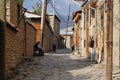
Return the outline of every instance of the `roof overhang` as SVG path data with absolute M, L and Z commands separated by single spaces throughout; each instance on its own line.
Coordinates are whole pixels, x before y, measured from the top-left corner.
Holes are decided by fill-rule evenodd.
M 85 9 L 89 9 L 90 7 L 94 7 L 95 9 L 96 5 L 96 0 L 87 0 L 80 6 L 83 7 Z
M 76 23 L 81 17 L 82 10 L 80 10 L 73 13 L 73 22 Z

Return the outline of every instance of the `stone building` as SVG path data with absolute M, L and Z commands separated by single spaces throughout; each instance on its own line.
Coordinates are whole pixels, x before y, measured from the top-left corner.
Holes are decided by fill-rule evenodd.
M 106 48 L 107 44 L 106 46 L 106 40 L 107 34 L 106 30 L 107 26 L 107 13 L 106 13 L 108 9 L 107 8 L 107 4 L 106 0 L 84 0 L 84 1 L 81 6 L 82 11 L 82 15 L 83 27 L 85 30 L 84 32 L 85 36 L 84 35 L 85 43 L 85 52 L 87 57 L 91 56 L 91 61 L 93 58 L 94 54 L 96 54 L 98 50 L 100 52 L 100 56 L 102 56 L 101 60 L 105 63 L 106 63 L 106 54 L 107 56 Z M 113 62 L 114 66 L 120 66 L 119 62 L 120 62 L 119 54 L 120 52 L 120 46 L 119 44 L 120 40 L 119 35 L 120 37 L 119 26 L 119 20 L 120 7 L 119 0 L 114 0 L 113 3 Z M 94 41 L 94 45 L 92 49 L 90 46 L 90 42 L 89 38 L 92 37 Z M 83 45 L 83 42 L 82 43 Z
M 40 41 L 40 37 L 41 29 L 40 31 L 41 25 L 40 27 L 41 23 L 41 16 L 34 14 L 30 12 L 26 12 L 25 15 L 26 19 L 35 27 L 36 30 L 37 28 L 36 37 L 36 42 Z
M 113 64 L 117 65 L 115 66 L 120 66 L 120 56 L 119 58 L 120 54 L 120 1 L 118 0 L 114 0 L 113 3 L 114 4 L 113 7 L 113 15 L 114 13 L 113 18 Z
M 50 24 L 48 20 L 46 18 L 45 25 L 43 28 L 43 41 L 42 45 L 45 52 L 48 52 L 52 50 L 52 45 L 53 41 L 52 43 L 53 39 L 53 32 Z M 37 30 L 36 35 L 36 42 L 41 41 L 40 32 L 41 34 L 41 28 L 40 30 L 41 26 L 41 16 L 34 14 L 30 12 L 26 12 L 25 14 L 26 18 L 35 28 Z
M 58 47 L 60 49 L 64 49 L 66 47 L 64 42 L 65 40 L 64 36 L 62 35 L 60 35 L 60 37 Z
M 80 10 L 73 13 L 73 19 L 74 25 L 73 30 L 74 28 L 73 33 L 73 40 L 74 50 L 74 54 L 77 55 L 82 55 L 82 51 L 83 49 L 84 51 L 84 47 L 82 50 L 82 40 L 84 41 L 84 39 L 82 39 L 82 14 L 82 10 Z
M 113 62 L 114 66 L 120 67 L 118 66 L 120 66 L 119 62 L 120 64 L 120 56 L 119 58 L 120 52 L 120 44 L 119 46 L 120 40 L 120 34 L 118 33 L 120 33 L 119 29 L 120 23 L 119 21 L 120 17 L 120 4 L 119 0 L 114 0 L 113 3 Z M 105 41 L 106 43 L 106 35 L 107 37 L 106 27 L 107 21 L 106 20 L 107 16 L 106 12 L 107 10 L 106 6 L 107 6 L 105 1 L 99 0 L 97 0 L 97 4 L 98 8 L 97 10 L 98 14 L 97 12 L 98 17 L 98 21 L 99 25 L 97 25 L 102 27 L 103 26 L 102 30 L 104 30 L 104 46 L 106 46 Z M 104 48 L 105 57 L 106 59 L 106 48 Z
M 73 34 L 72 30 L 73 26 L 69 26 L 68 28 L 67 35 L 66 32 L 66 27 L 65 29 L 61 29 L 60 31 L 60 35 L 64 38 L 64 45 L 63 43 L 64 47 L 62 48 L 66 48 L 65 47 L 69 49 L 72 48 L 73 42 Z
M 50 22 L 50 24 L 54 33 L 54 40 L 53 44 L 55 42 L 57 47 L 57 49 L 59 44 L 60 38 L 60 22 L 61 22 L 59 18 L 55 15 L 48 15 L 48 18 Z

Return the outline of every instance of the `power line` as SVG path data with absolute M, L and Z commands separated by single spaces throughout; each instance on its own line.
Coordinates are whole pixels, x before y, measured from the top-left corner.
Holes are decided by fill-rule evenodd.
M 62 18 L 57 11 L 57 10 L 52 3 L 51 0 L 50 1 L 51 5 L 54 10 L 61 20 L 65 22 L 66 24 L 67 22 L 67 21 Z M 73 22 L 68 22 L 70 23 L 71 23 Z
M 68 13 L 67 21 L 66 32 L 66 37 L 65 44 L 66 46 L 67 38 L 68 29 L 68 25 L 70 14 L 70 9 L 71 7 L 70 0 L 69 0 L 68 7 L 69 8 Z
M 39 0 L 40 3 L 43 3 L 41 2 L 43 1 Z
M 59 14 L 56 9 L 53 5 L 51 1 L 50 2 L 52 7 L 58 16 L 60 17 L 62 21 L 67 22 L 67 21 L 62 18 Z

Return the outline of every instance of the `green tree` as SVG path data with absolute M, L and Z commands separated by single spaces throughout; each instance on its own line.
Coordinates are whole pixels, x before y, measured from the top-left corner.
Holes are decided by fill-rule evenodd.
M 42 4 L 40 3 L 36 3 L 36 4 L 33 8 L 32 6 L 33 10 L 33 13 L 39 15 L 41 15 L 42 11 Z
M 25 0 L 16 0 L 18 4 L 22 5 L 24 1 Z

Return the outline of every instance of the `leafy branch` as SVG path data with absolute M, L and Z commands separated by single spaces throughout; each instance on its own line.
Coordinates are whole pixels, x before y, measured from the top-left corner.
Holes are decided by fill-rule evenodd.
M 16 0 L 18 4 L 22 5 L 24 1 L 25 0 Z

